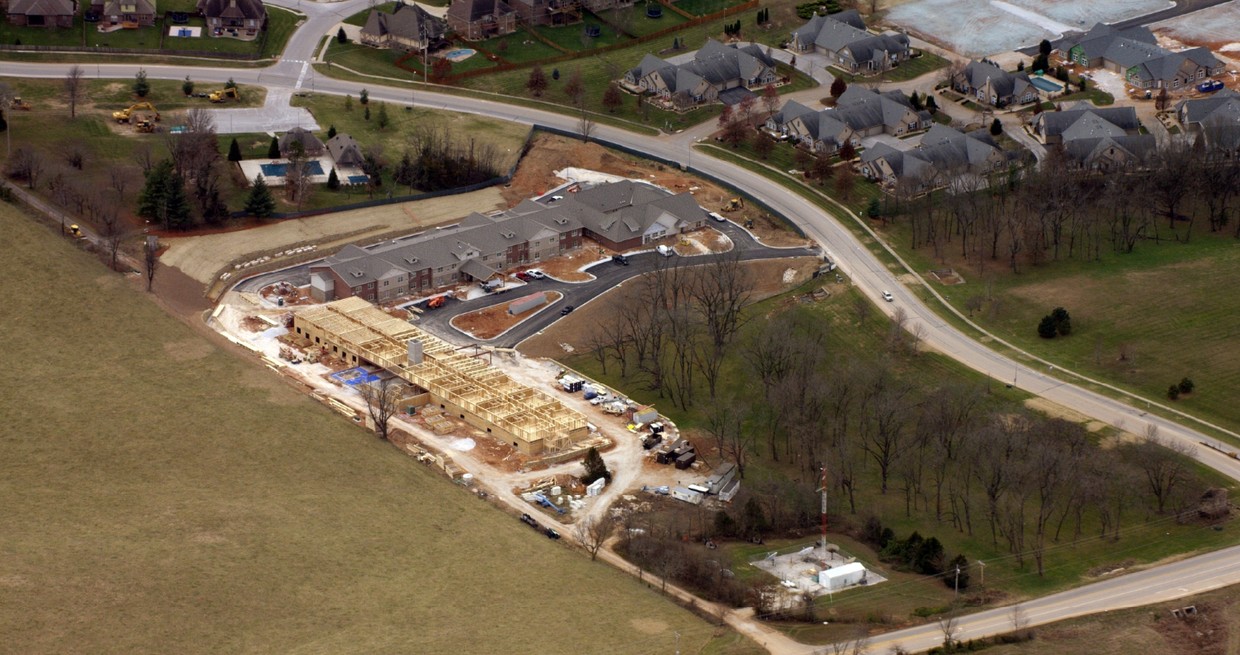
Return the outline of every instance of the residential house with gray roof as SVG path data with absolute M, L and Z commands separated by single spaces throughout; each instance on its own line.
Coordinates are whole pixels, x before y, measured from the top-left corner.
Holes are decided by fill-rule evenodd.
M 861 154 L 861 172 L 868 178 L 891 188 L 899 184 L 906 184 L 916 192 L 923 192 L 948 185 L 954 178 L 964 175 L 982 176 L 1003 169 L 1009 159 L 984 129 L 963 133 L 944 125 L 935 125 L 925 134 L 917 147 L 903 151 L 883 143 L 876 144 Z
M 1039 100 L 1041 95 L 1037 87 L 1032 84 L 1027 74 L 1022 71 L 1010 73 L 989 62 L 981 61 L 972 61 L 960 72 L 953 76 L 952 84 L 956 91 L 976 99 L 980 103 L 999 108 L 1015 104 L 1025 104 Z
M 537 262 L 581 247 L 583 237 L 591 237 L 608 248 L 623 250 L 706 225 L 707 214 L 688 193 L 674 194 L 642 182 L 625 181 L 608 184 L 570 187 L 564 199 L 544 204 L 528 200 L 494 217 L 473 213 L 456 225 L 366 247 L 351 245 L 311 267 L 311 296 L 322 302 L 356 295 L 372 302 L 390 300 L 404 295 L 428 293 L 435 289 L 464 282 L 489 280 L 512 267 Z
M 261 0 L 198 0 L 197 8 L 205 20 L 209 33 L 214 36 L 254 36 L 265 27 L 267 16 L 265 7 Z
M 930 128 L 933 124 L 933 117 L 928 111 L 915 109 L 908 97 L 897 89 L 881 93 L 855 85 L 837 99 L 836 107 L 816 112 L 794 101 L 788 102 L 782 110 L 768 119 L 766 126 L 769 131 L 793 139 L 818 153 L 833 154 L 847 142 L 858 148 L 862 138 L 879 134 L 901 137 L 914 132 Z
M 709 38 L 707 43 L 695 53 L 692 60 L 684 64 L 676 65 L 649 54 L 644 57 L 638 66 L 628 71 L 622 81 L 628 88 L 641 92 L 651 93 L 684 107 L 713 102 L 719 99 L 720 94 L 733 89 L 750 89 L 774 83 L 777 79 L 775 62 L 760 45 L 752 44 L 744 46 L 726 45 Z
M 1085 67 L 1102 68 L 1121 74 L 1130 85 L 1143 89 L 1166 89 L 1176 91 L 1224 72 L 1225 66 L 1206 48 L 1198 47 L 1175 53 L 1159 46 L 1153 34 L 1146 26 L 1136 26 L 1121 30 L 1099 22 L 1086 33 L 1075 39 L 1065 41 L 1060 48 L 1071 62 Z
M 300 144 L 303 154 L 310 157 L 316 157 L 322 155 L 326 151 L 323 142 L 316 137 L 312 132 L 300 127 L 294 127 L 278 138 L 278 146 L 282 157 L 287 158 L 293 151 L 295 144 Z
M 335 164 L 342 167 L 360 168 L 364 162 L 364 155 L 357 141 L 348 134 L 338 133 L 325 143 L 325 147 Z
M 509 34 L 517 30 L 517 13 L 503 0 L 452 0 L 445 17 L 450 30 L 462 39 L 473 41 Z
M 417 4 L 397 3 L 390 14 L 377 9 L 372 9 L 360 33 L 360 39 L 363 44 L 379 48 L 395 49 L 407 52 L 415 51 L 420 52 L 440 42 L 446 31 L 446 22 L 430 14 Z
M 77 6 L 73 0 L 8 0 L 7 7 L 5 11 L 9 23 L 16 26 L 23 26 L 57 28 L 72 28 Z
M 1182 100 L 1175 107 L 1177 117 L 1187 133 L 1201 136 L 1208 148 L 1225 150 L 1229 152 L 1240 153 L 1240 94 L 1227 88 L 1208 97 Z
M 102 24 L 106 25 L 151 26 L 155 24 L 156 14 L 156 3 L 152 0 L 91 0 L 91 11 L 100 16 Z
M 826 56 L 847 72 L 860 73 L 877 73 L 888 70 L 907 60 L 912 53 L 908 36 L 897 32 L 874 34 L 868 31 L 856 10 L 849 10 L 831 15 L 815 15 L 804 25 L 791 33 L 790 49 L 800 52 L 812 51 Z
M 1099 171 L 1108 171 L 1141 164 L 1157 148 L 1153 135 L 1140 134 L 1141 126 L 1134 107 L 1119 107 L 1097 108 L 1084 101 L 1063 110 L 1038 114 L 1033 123 L 1033 131 L 1044 144 L 1058 147 L 1068 164 L 1076 168 Z

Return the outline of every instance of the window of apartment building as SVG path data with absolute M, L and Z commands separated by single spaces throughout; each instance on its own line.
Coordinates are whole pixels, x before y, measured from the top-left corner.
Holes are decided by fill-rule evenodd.
M 390 286 L 389 285 L 389 281 L 388 280 L 384 280 L 383 282 L 383 286 L 386 287 Z

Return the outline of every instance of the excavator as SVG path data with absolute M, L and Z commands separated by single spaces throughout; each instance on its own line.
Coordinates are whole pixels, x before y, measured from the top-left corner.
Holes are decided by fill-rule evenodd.
M 160 115 L 153 104 L 149 102 L 141 102 L 122 110 L 113 112 L 113 118 L 119 123 L 128 123 L 134 111 L 150 111 L 153 115 L 153 120 L 160 121 Z
M 214 91 L 209 94 L 209 101 L 215 103 L 222 103 L 226 99 L 240 100 L 239 93 L 236 87 L 227 87 L 218 91 Z

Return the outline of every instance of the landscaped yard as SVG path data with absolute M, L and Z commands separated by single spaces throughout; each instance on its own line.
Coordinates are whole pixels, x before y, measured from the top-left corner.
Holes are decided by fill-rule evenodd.
M 137 287 L 6 204 L 0 203 L 0 229 L 16 244 L 0 264 L 0 272 L 12 286 L 5 296 L 5 347 L 22 369 L 22 383 L 8 386 L 0 402 L 1 503 L 5 509 L 0 627 L 7 651 L 18 653 L 172 652 L 193 653 L 302 651 L 343 654 L 387 652 L 568 653 L 604 643 L 611 653 L 671 652 L 751 654 L 758 650 L 660 597 L 636 579 L 547 538 L 289 386 L 255 359 L 168 316 Z M 72 319 L 50 314 L 47 307 L 71 308 Z

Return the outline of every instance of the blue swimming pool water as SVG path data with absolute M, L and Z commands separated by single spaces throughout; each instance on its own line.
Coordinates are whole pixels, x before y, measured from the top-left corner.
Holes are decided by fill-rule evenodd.
M 1034 77 L 1029 80 L 1036 87 L 1044 91 L 1051 92 L 1057 92 L 1063 89 L 1061 86 L 1044 78 Z
M 270 164 L 261 164 L 260 167 L 264 177 L 283 177 L 287 174 L 288 163 L 272 163 Z M 320 161 L 313 160 L 305 163 L 305 173 L 309 175 L 323 175 L 324 173 Z
M 448 52 L 443 55 L 443 57 L 452 62 L 458 62 L 468 58 L 477 53 L 477 51 L 473 49 L 455 49 Z
M 347 178 L 349 184 L 353 185 L 360 184 L 366 184 L 369 178 L 365 175 L 351 175 Z

